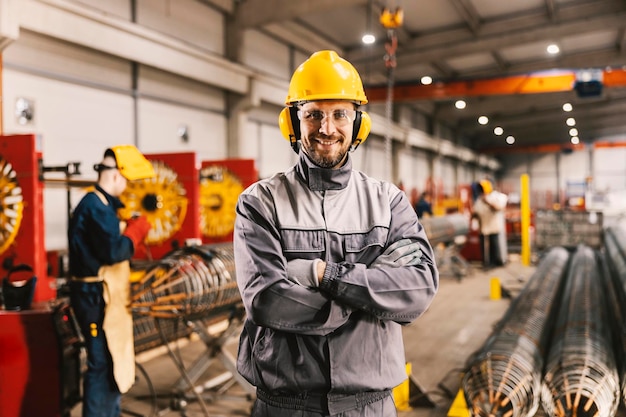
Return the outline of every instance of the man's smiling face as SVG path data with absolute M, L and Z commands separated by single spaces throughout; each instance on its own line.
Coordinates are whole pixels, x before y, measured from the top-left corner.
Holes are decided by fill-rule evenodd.
M 354 105 L 351 101 L 339 100 L 330 100 L 304 103 L 300 108 L 300 120 L 302 149 L 316 165 L 325 168 L 337 168 L 342 165 L 350 148 L 353 134 L 353 124 L 356 114 Z

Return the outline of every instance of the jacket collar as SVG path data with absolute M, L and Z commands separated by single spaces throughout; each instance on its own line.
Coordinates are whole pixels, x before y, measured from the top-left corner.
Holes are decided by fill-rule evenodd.
M 99 192 L 103 194 L 111 206 L 112 207 L 116 210 L 121 209 L 119 208 L 124 208 L 125 206 L 121 201 L 119 198 L 112 196 L 105 191 L 99 186 L 101 185 L 96 184 L 96 188 Z
M 299 153 L 299 160 L 295 167 L 296 172 L 300 175 L 311 191 L 340 190 L 346 188 L 350 179 L 352 171 L 352 162 L 349 152 L 343 166 L 338 169 L 321 168 L 314 164 L 306 154 L 301 150 Z

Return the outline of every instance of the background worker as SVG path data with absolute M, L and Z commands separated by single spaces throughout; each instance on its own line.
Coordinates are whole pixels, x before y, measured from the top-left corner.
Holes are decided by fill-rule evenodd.
M 406 195 L 391 183 L 370 178 L 353 168 L 350 153 L 366 139 L 371 127 L 369 116 L 357 108 L 367 102 L 359 74 L 351 64 L 332 51 L 319 51 L 302 63 L 292 76 L 284 109 L 279 118 L 281 130 L 299 156 L 295 167 L 248 187 L 239 197 L 234 237 L 237 280 L 247 314 L 241 337 L 237 362 L 238 370 L 258 390 L 252 417 L 300 416 L 387 417 L 397 415 L 390 389 L 407 379 L 401 325 L 411 323 L 428 308 L 438 288 L 438 275 L 431 246 Z
M 425 216 L 432 216 L 433 214 L 432 209 L 431 196 L 429 192 L 426 191 L 421 193 L 419 200 L 415 203 L 415 210 L 419 218 L 423 218 Z
M 130 286 L 130 270 L 129 261 L 138 245 L 143 242 L 151 226 L 144 217 L 129 219 L 122 234 L 117 210 L 124 206 L 119 199 L 126 187 L 127 181 L 155 176 L 150 162 L 132 145 L 122 145 L 105 150 L 103 161 L 93 167 L 98 173 L 98 180 L 94 191 L 87 193 L 81 200 L 73 212 L 68 227 L 70 284 L 70 301 L 84 337 L 87 353 L 87 369 L 83 377 L 83 398 L 82 417 L 119 417 L 121 393 L 127 392 L 134 382 L 134 350 L 132 316 L 128 309 Z
M 504 209 L 506 208 L 508 197 L 504 194 L 494 190 L 491 181 L 487 180 L 482 180 L 474 185 L 477 196 L 473 206 L 473 216 L 479 220 L 480 235 L 483 263 L 484 268 L 489 268 L 504 265 L 506 253 L 505 226 Z

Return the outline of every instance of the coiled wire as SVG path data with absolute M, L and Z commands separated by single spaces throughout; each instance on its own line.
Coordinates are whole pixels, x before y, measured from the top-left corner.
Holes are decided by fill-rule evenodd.
M 470 413 L 475 416 L 527 417 L 534 415 L 540 405 L 540 390 L 543 355 L 547 342 L 547 323 L 553 315 L 553 302 L 558 296 L 570 254 L 563 247 L 555 247 L 547 253 L 521 292 L 511 305 L 483 346 L 468 359 L 466 370 L 462 383 L 463 390 Z
M 608 324 L 608 313 L 604 291 L 606 277 L 593 249 L 580 244 L 573 255 L 559 309 L 552 334 L 550 350 L 547 356 L 544 376 L 542 383 L 541 399 L 544 410 L 550 415 L 559 417 L 568 416 L 611 417 L 615 415 L 619 402 L 619 379 L 612 344 L 611 330 Z
M 131 285 L 131 307 L 134 319 L 135 351 L 138 352 L 162 343 L 187 335 L 190 331 L 188 327 L 179 325 L 180 321 L 207 320 L 227 315 L 242 303 L 236 281 L 234 256 L 232 243 L 215 244 L 185 247 L 171 252 L 159 261 L 149 263 L 143 276 Z
M 604 245 L 606 253 L 607 268 L 611 278 L 611 282 L 607 293 L 609 296 L 609 305 L 615 319 L 611 320 L 614 339 L 614 350 L 616 353 L 616 359 L 620 377 L 620 387 L 622 401 L 626 403 L 626 361 L 624 355 L 626 351 L 626 230 L 623 226 L 615 225 L 606 228 L 604 235 Z

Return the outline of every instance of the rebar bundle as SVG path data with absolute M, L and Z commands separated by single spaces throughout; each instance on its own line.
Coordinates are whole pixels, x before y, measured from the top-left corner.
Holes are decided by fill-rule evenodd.
M 547 339 L 546 324 L 552 315 L 553 303 L 557 298 L 570 253 L 563 248 L 557 247 L 548 252 L 517 298 L 513 302 L 484 345 L 468 359 L 467 369 L 462 384 L 467 404 L 472 415 L 478 416 L 527 417 L 534 415 L 540 405 L 540 395 L 541 373 L 543 365 L 543 354 L 546 348 Z
M 568 416 L 611 417 L 615 415 L 619 402 L 619 381 L 612 344 L 611 331 L 607 318 L 606 299 L 604 292 L 606 278 L 593 250 L 586 246 L 580 245 L 573 254 L 562 298 L 556 318 L 549 352 L 547 356 L 542 388 L 541 401 L 546 414 L 559 417 Z
M 459 213 L 444 216 L 426 217 L 420 220 L 420 222 L 423 226 L 430 242 L 434 246 L 440 243 L 453 243 L 457 237 L 461 236 L 464 237 L 469 233 L 469 226 L 470 222 L 469 217 Z
M 185 247 L 170 253 L 150 268 L 140 280 L 132 284 L 131 297 L 131 307 L 135 315 L 169 319 L 184 318 L 189 320 L 200 319 L 223 311 L 241 302 L 236 282 L 232 244 Z
M 625 320 L 626 316 L 626 228 L 617 226 L 611 226 L 606 228 L 604 236 L 604 242 L 606 253 L 606 261 L 611 278 L 611 285 L 607 292 L 609 295 L 609 304 L 612 314 L 615 319 L 610 321 L 613 325 L 614 343 L 614 350 L 616 354 L 620 379 L 622 401 L 626 402 L 626 362 L 624 353 L 626 352 L 626 324 Z

